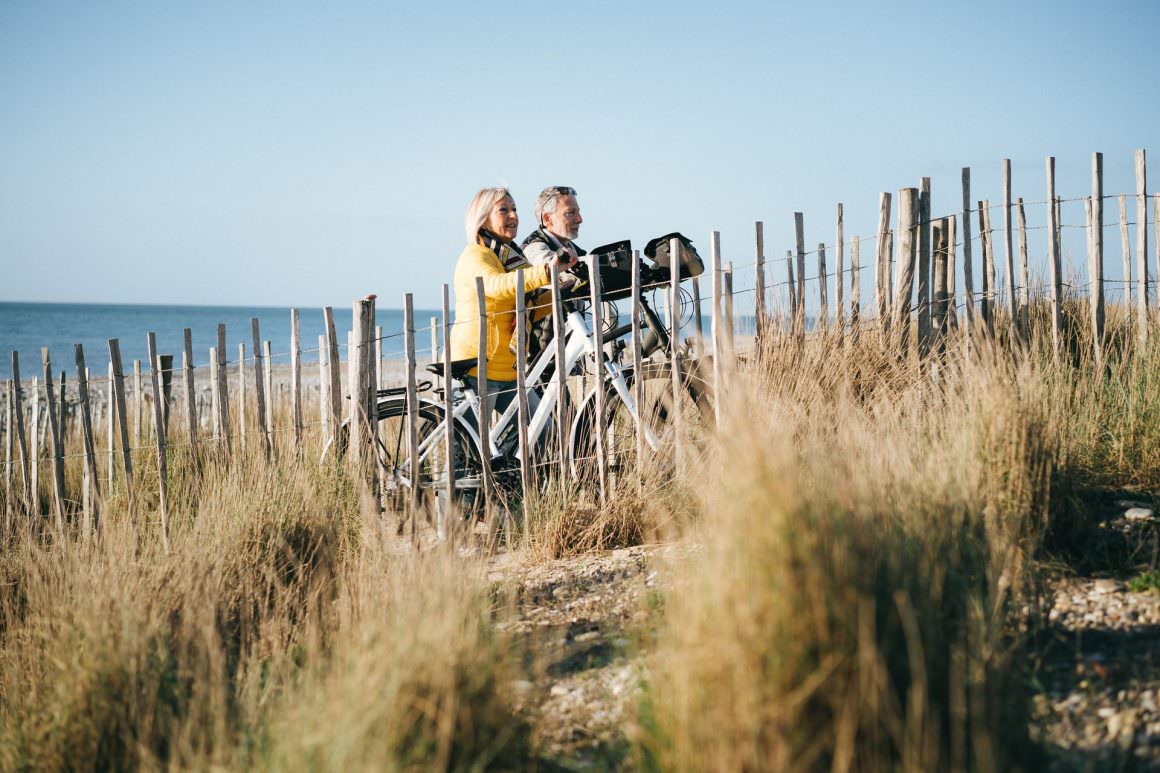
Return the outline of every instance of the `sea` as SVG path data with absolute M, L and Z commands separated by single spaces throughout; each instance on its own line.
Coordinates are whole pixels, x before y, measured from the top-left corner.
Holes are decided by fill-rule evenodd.
M 0 380 L 12 378 L 12 352 L 18 353 L 22 380 L 43 374 L 41 348 L 48 347 L 54 374 L 66 371 L 70 380 L 75 376 L 75 344 L 82 344 L 88 369 L 94 376 L 105 374 L 109 357 L 108 340 L 118 339 L 124 368 L 131 373 L 133 360 L 147 361 L 147 333 L 156 333 L 158 355 L 173 354 L 175 364 L 180 367 L 185 327 L 191 330 L 194 366 L 208 365 L 210 348 L 217 346 L 217 326 L 226 325 L 228 361 L 236 361 L 239 343 L 245 343 L 247 357 L 252 356 L 252 319 L 258 319 L 261 340 L 271 342 L 272 362 L 290 364 L 291 309 L 287 307 L 160 305 L 9 302 L 0 301 Z M 298 308 L 303 364 L 317 362 L 318 336 L 325 333 L 323 310 L 319 308 Z M 403 310 L 377 308 L 375 323 L 383 328 L 383 358 L 403 357 Z M 431 355 L 430 318 L 440 313 L 432 310 L 415 310 L 416 348 L 420 358 Z M 352 308 L 348 306 L 334 308 L 334 321 L 343 360 L 346 356 L 346 332 L 352 328 Z

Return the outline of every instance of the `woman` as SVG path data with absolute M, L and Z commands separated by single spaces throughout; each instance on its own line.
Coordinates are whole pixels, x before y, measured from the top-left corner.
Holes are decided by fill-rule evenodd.
M 465 215 L 465 227 L 468 243 L 458 260 L 455 270 L 456 321 L 451 334 L 451 356 L 453 360 L 474 359 L 478 357 L 478 304 L 475 278 L 482 277 L 487 315 L 486 325 L 487 343 L 486 358 L 489 401 L 502 413 L 515 397 L 515 356 L 510 345 L 515 331 L 515 307 L 518 294 L 533 291 L 550 283 L 550 265 L 536 266 L 529 265 L 515 242 L 519 221 L 515 203 L 507 188 L 485 188 L 474 195 Z M 465 380 L 471 388 L 478 390 L 474 367 Z M 515 268 L 524 267 L 523 288 L 516 283 Z M 572 263 L 560 262 L 560 268 L 566 268 Z

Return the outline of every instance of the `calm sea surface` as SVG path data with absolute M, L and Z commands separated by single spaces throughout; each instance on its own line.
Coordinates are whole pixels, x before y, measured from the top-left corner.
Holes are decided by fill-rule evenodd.
M 70 381 L 75 375 L 74 344 L 83 344 L 87 365 L 94 376 L 105 374 L 108 361 L 108 339 L 119 339 L 124 369 L 131 372 L 133 359 L 147 360 L 147 332 L 156 332 L 158 354 L 173 354 L 177 365 L 181 362 L 184 328 L 191 329 L 195 365 L 208 365 L 209 349 L 217 344 L 217 324 L 226 324 L 229 362 L 237 359 L 239 342 L 246 345 L 247 356 L 252 356 L 251 318 L 259 319 L 261 339 L 271 341 L 272 362 L 289 364 L 290 330 L 290 309 L 274 307 L 184 306 L 0 302 L 0 379 L 12 377 L 11 352 L 18 351 L 21 375 L 25 379 L 42 374 L 41 347 L 49 347 L 54 372 L 67 371 Z M 318 336 L 325 333 L 322 308 L 300 308 L 299 313 L 303 363 L 317 361 Z M 377 324 L 383 326 L 383 357 L 403 356 L 403 315 L 401 310 L 378 308 Z M 345 359 L 346 332 L 351 328 L 352 312 L 350 306 L 333 309 L 341 356 Z M 416 346 L 419 352 L 430 349 L 429 318 L 437 312 L 416 310 Z

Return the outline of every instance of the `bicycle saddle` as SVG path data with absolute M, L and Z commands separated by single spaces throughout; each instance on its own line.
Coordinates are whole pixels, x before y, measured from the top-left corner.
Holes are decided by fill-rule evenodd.
M 452 361 L 450 364 L 451 375 L 452 379 L 460 379 L 470 370 L 477 366 L 477 360 L 474 358 Z M 426 370 L 442 378 L 444 375 L 442 362 L 438 362 L 427 365 Z

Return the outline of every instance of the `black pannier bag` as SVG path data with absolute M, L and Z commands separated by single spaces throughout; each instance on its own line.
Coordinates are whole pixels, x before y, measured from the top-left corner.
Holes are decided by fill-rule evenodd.
M 650 240 L 645 247 L 644 254 L 655 262 L 657 269 L 667 269 L 671 280 L 671 270 L 670 241 L 675 238 L 679 243 L 679 251 L 680 281 L 700 276 L 704 271 L 704 263 L 694 247 L 692 241 L 678 232 L 674 232 Z
M 633 256 L 630 240 L 623 240 L 591 249 L 588 254 L 597 258 L 601 282 L 601 297 L 606 300 L 617 300 L 631 295 L 631 263 Z M 584 282 L 582 287 L 577 287 L 572 295 L 581 295 L 591 292 L 588 283 Z

